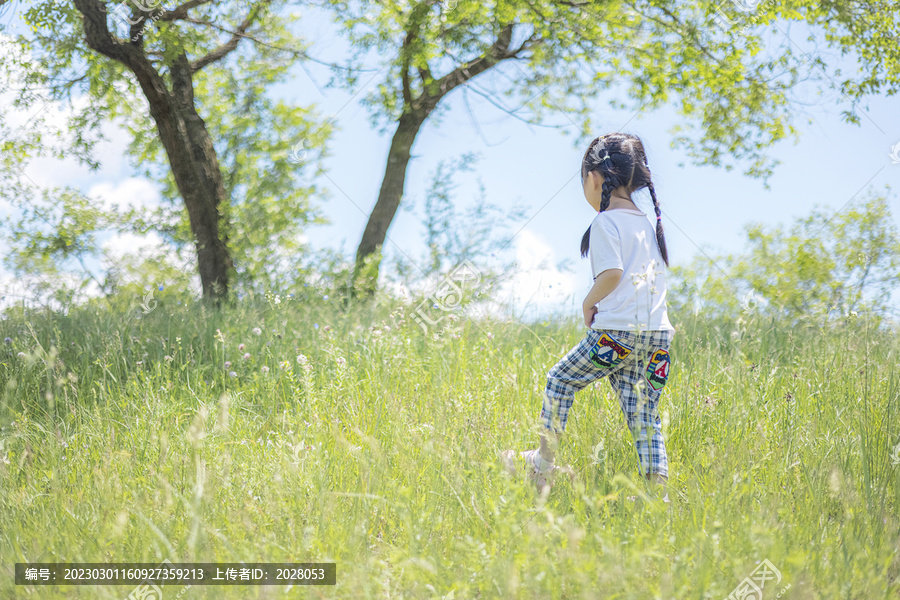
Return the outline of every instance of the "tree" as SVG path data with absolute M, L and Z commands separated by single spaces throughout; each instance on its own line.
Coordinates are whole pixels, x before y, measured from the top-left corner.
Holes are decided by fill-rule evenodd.
M 897 274 L 900 270 L 900 234 L 893 222 L 886 196 L 870 193 L 868 197 L 847 209 L 830 213 L 816 208 L 808 216 L 796 220 L 788 230 L 780 226 L 768 229 L 757 223 L 748 224 L 745 228 L 749 248 L 743 254 L 721 257 L 697 256 L 689 267 L 673 267 L 671 305 L 675 311 L 689 310 L 692 302 L 700 299 L 704 313 L 711 317 L 732 315 L 751 310 L 797 322 L 805 318 L 822 319 L 846 315 L 866 309 L 878 314 L 886 311 L 892 294 L 898 287 Z
M 582 136 L 592 131 L 588 102 L 615 83 L 628 82 L 631 106 L 611 98 L 611 105 L 638 110 L 653 109 L 678 96 L 680 114 L 700 121 L 700 136 L 691 135 L 688 125 L 675 126 L 675 144 L 684 147 L 697 164 L 721 165 L 732 159 L 749 161 L 746 175 L 767 178 L 777 163 L 765 157 L 765 150 L 788 133 L 797 135 L 790 123 L 789 93 L 807 56 L 789 45 L 771 57 L 762 52 L 764 29 L 775 30 L 775 19 L 804 20 L 823 29 L 842 50 L 859 50 L 866 67 L 885 70 L 884 80 L 869 77 L 854 87 L 854 79 L 843 82 L 844 92 L 873 93 L 884 87 L 894 91 L 898 88 L 896 45 L 878 45 L 897 30 L 898 16 L 890 1 L 814 3 L 803 2 L 765 3 L 748 12 L 746 3 L 677 2 L 670 0 L 592 2 L 560 0 L 495 0 L 487 4 L 476 0 L 386 0 L 378 3 L 330 0 L 337 22 L 346 30 L 358 59 L 373 47 L 390 61 L 376 89 L 363 100 L 372 110 L 373 122 L 395 126 L 381 188 L 357 249 L 356 272 L 370 279 L 366 284 L 372 288 L 382 245 L 402 198 L 411 149 L 425 120 L 439 117 L 442 101 L 458 87 L 480 94 L 499 107 L 493 95 L 474 85 L 492 71 L 504 75 L 503 96 L 518 95 L 536 123 L 550 109 L 579 116 Z M 847 31 L 862 31 L 878 20 L 879 38 L 840 34 Z M 343 81 L 349 86 L 356 86 L 357 74 L 351 69 Z M 502 109 L 517 117 L 520 109 Z M 825 65 L 818 57 L 812 64 Z
M 6 188 L 21 191 L 10 176 L 24 161 L 42 152 L 73 156 L 95 169 L 97 165 L 90 153 L 100 136 L 100 123 L 119 118 L 136 136 L 131 148 L 133 157 L 150 161 L 144 168 L 169 184 L 164 191 L 169 198 L 180 195 L 195 250 L 204 297 L 218 299 L 227 294 L 235 266 L 229 236 L 235 233 L 235 215 L 266 212 L 254 225 L 242 220 L 238 233 L 257 232 L 254 243 L 261 242 L 259 223 L 266 222 L 263 231 L 276 236 L 311 218 L 303 201 L 312 188 L 300 186 L 298 192 L 288 191 L 295 178 L 283 160 L 271 167 L 302 139 L 312 160 L 328 136 L 327 127 L 314 131 L 307 112 L 270 102 L 263 94 L 267 86 L 284 78 L 290 66 L 305 54 L 301 46 L 285 25 L 292 20 L 277 13 L 286 4 L 263 0 L 251 4 L 189 0 L 171 10 L 133 0 L 134 5 L 109 5 L 101 0 L 73 0 L 73 4 L 48 0 L 33 3 L 21 16 L 32 35 L 15 35 L 17 50 L 4 65 L 7 77 L 14 73 L 25 83 L 13 104 L 18 107 L 33 106 L 43 88 L 51 100 L 67 100 L 73 111 L 68 126 L 74 137 L 51 152 L 37 120 L 26 131 L 3 143 Z M 178 224 L 158 218 L 144 220 L 144 226 L 156 226 L 178 238 Z M 257 192 L 263 197 L 257 206 L 231 201 Z M 273 199 L 281 196 L 280 208 L 293 201 L 294 209 L 282 212 L 271 210 Z M 88 102 L 78 109 L 71 100 L 80 91 Z M 249 149 L 240 146 L 252 134 L 259 134 Z M 211 132 L 223 135 L 218 146 Z M 271 165 L 259 163 L 265 157 Z

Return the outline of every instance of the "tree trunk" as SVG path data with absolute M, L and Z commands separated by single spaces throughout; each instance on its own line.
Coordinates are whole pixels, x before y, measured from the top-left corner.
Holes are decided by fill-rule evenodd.
M 227 201 L 222 175 L 210 134 L 194 105 L 192 77 L 194 71 L 220 58 L 235 48 L 240 38 L 237 32 L 229 42 L 192 64 L 183 51 L 170 66 L 172 90 L 168 89 L 164 79 L 152 66 L 144 51 L 140 28 L 132 28 L 133 37 L 126 43 L 112 35 L 108 29 L 106 5 L 99 0 L 72 0 L 83 17 L 83 26 L 88 46 L 99 53 L 123 64 L 134 74 L 147 100 L 177 186 L 187 208 L 198 257 L 198 266 L 204 297 L 217 302 L 227 295 L 230 272 L 233 266 L 226 244 L 220 236 L 221 213 L 220 204 Z M 238 29 L 242 32 L 250 25 L 250 16 Z
M 385 172 L 377 201 L 370 215 L 358 248 L 354 275 L 355 287 L 370 295 L 374 291 L 377 279 L 378 264 L 370 264 L 366 268 L 366 261 L 381 249 L 386 238 L 387 231 L 393 220 L 402 198 L 407 168 L 411 154 L 411 147 L 421 126 L 427 117 L 427 113 L 418 114 L 405 111 L 401 116 L 390 147 Z
M 233 264 L 227 248 L 220 236 L 220 204 L 227 201 L 223 179 L 211 138 L 203 120 L 195 110 L 190 65 L 183 54 L 172 67 L 173 92 L 169 102 L 162 101 L 150 102 L 151 114 L 156 122 L 161 141 L 164 147 L 178 188 L 187 209 L 198 258 L 198 267 L 204 298 L 218 300 L 227 294 L 229 283 L 229 272 Z

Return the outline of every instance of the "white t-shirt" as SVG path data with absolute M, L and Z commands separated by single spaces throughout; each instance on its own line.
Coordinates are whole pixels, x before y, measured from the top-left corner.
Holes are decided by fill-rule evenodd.
M 655 230 L 643 212 L 635 209 L 609 209 L 598 214 L 591 225 L 589 253 L 593 278 L 605 270 L 615 268 L 623 270 L 622 278 L 616 288 L 596 304 L 597 312 L 592 323 L 592 329 L 603 330 L 646 331 L 675 330 L 668 319 L 666 302 L 667 288 L 664 263 L 657 243 Z

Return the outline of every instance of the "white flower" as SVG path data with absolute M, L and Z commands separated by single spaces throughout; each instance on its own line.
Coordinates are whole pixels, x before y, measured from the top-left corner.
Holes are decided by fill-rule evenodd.
M 227 361 L 224 363 L 224 367 L 227 369 L 229 369 L 232 365 L 231 361 Z
M 235 371 L 231 371 L 230 373 L 229 371 L 229 376 L 235 378 L 233 377 L 237 377 L 237 373 Z
M 242 343 L 238 345 L 238 349 L 239 351 L 243 351 L 245 348 L 245 344 Z
M 250 357 L 251 356 L 250 353 L 245 353 L 242 357 L 243 360 L 248 360 Z
M 890 458 L 892 465 L 896 466 L 900 466 L 900 442 L 894 447 Z
M 346 360 L 342 357 L 338 357 L 336 361 L 339 367 L 345 367 L 347 363 L 346 364 Z
M 299 354 L 296 359 L 298 364 L 301 365 L 305 365 L 309 362 L 306 356 L 302 354 Z
M 262 332 L 261 328 L 257 327 L 256 327 L 251 330 L 254 335 L 260 336 Z
M 262 366 L 261 369 L 262 373 L 267 374 L 269 371 L 269 367 L 267 366 Z

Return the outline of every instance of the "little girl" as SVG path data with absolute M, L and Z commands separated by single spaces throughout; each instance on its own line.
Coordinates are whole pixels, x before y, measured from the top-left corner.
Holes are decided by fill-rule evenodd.
M 556 448 L 565 426 L 575 393 L 600 378 L 607 377 L 616 393 L 635 443 L 641 472 L 653 483 L 664 485 L 667 479 L 667 458 L 657 409 L 660 396 L 669 374 L 670 358 L 668 351 L 675 331 L 667 316 L 665 271 L 661 264 L 669 265 L 660 211 L 642 143 L 636 136 L 612 132 L 593 140 L 583 158 L 581 174 L 585 198 L 597 214 L 581 241 L 582 258 L 589 253 L 594 283 L 583 302 L 584 324 L 589 328 L 584 339 L 549 371 L 541 413 L 542 429 L 539 448 L 521 453 L 529 477 L 542 492 L 551 484 L 553 474 L 561 469 L 553 464 Z M 655 231 L 643 212 L 637 209 L 631 198 L 632 193 L 645 187 L 649 190 L 656 217 Z M 515 473 L 514 452 L 508 449 L 503 455 L 507 468 Z

